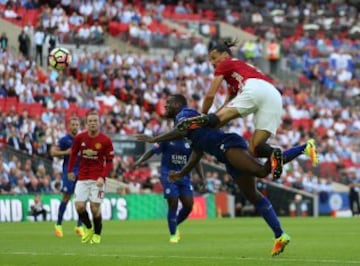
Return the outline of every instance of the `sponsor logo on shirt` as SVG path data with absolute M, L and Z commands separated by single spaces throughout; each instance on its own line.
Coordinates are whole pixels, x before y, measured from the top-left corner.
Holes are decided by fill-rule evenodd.
M 90 149 L 86 149 L 82 151 L 82 156 L 87 159 L 97 160 L 96 159 L 98 158 L 97 154 L 98 156 L 98 151 L 97 151 Z
M 171 156 L 171 161 L 173 164 L 177 164 L 182 165 L 186 164 L 187 160 L 187 155 L 173 154 Z
M 101 143 L 96 143 L 95 145 L 95 149 L 100 150 L 102 146 Z

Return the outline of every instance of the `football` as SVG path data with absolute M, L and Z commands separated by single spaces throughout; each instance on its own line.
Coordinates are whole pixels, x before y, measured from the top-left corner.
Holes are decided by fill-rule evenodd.
M 55 69 L 58 70 L 63 70 L 67 67 L 68 67 L 71 62 L 72 58 L 70 53 L 69 50 L 68 50 L 64 48 L 54 48 L 50 53 L 48 57 L 48 61 L 50 66 Z

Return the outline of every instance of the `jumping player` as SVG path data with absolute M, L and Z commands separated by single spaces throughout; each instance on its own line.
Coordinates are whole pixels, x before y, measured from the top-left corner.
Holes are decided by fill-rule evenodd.
M 231 47 L 236 45 L 236 41 L 229 42 L 221 43 L 212 48 L 209 53 L 209 59 L 215 69 L 215 76 L 203 101 L 201 113 L 205 114 L 192 119 L 185 120 L 177 126 L 179 130 L 186 130 L 191 127 L 202 126 L 207 126 L 215 128 L 220 128 L 231 120 L 240 117 L 245 117 L 250 114 L 254 114 L 255 131 L 249 142 L 249 150 L 255 157 L 269 157 L 274 149 L 266 142 L 275 133 L 281 122 L 281 118 L 283 111 L 282 98 L 279 92 L 272 83 L 273 81 L 259 70 L 247 63 L 232 57 Z M 307 143 L 292 150 L 289 150 L 289 157 L 296 157 L 303 153 L 309 156 L 314 166 L 318 164 L 318 159 L 316 151 L 315 141 L 311 138 Z M 228 94 L 224 104 L 216 113 L 207 114 L 213 103 L 214 98 L 224 79 L 227 83 L 228 87 Z M 282 175 L 276 171 L 277 164 L 283 164 L 282 160 L 273 160 L 273 175 Z

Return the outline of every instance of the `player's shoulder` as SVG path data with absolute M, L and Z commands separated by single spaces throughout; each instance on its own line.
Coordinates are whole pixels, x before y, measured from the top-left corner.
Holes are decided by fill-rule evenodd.
M 85 130 L 80 132 L 74 137 L 79 138 L 81 138 L 85 136 L 88 136 L 88 132 L 89 131 Z
M 69 139 L 69 135 L 67 132 L 64 136 L 63 134 L 59 139 L 59 142 L 61 142 L 65 140 Z
M 179 122 L 184 119 L 189 118 L 200 115 L 200 113 L 196 110 L 192 108 L 184 107 L 186 108 L 181 109 L 179 113 L 176 116 L 176 121 Z
M 239 65 L 244 63 L 239 59 L 232 57 L 227 57 L 229 58 L 225 58 L 222 62 L 218 64 L 215 70 L 215 73 L 219 73 L 226 72 L 230 69 L 232 69 Z
M 112 138 L 106 134 L 102 132 L 100 132 L 99 137 L 100 135 L 102 139 L 108 141 L 112 142 Z

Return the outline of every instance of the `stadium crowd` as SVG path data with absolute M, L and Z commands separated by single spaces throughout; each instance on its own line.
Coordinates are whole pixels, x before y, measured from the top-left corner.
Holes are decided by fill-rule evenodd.
M 36 53 L 25 52 L 19 47 L 19 53 L 11 52 L 7 43 L 1 41 L 0 64 L 0 136 L 4 143 L 31 156 L 35 155 L 49 158 L 49 149 L 66 130 L 65 122 L 74 112 L 81 116 L 90 108 L 97 108 L 102 115 L 102 129 L 109 134 L 131 135 L 137 133 L 156 135 L 166 131 L 171 127 L 172 123 L 163 118 L 165 101 L 169 94 L 180 93 L 186 96 L 191 106 L 197 108 L 201 103 L 202 97 L 209 86 L 212 76 L 212 66 L 205 60 L 201 60 L 196 56 L 150 59 L 143 55 L 132 53 L 121 54 L 117 51 L 89 52 L 85 47 L 81 53 L 73 53 L 73 62 L 65 73 L 41 66 L 41 60 L 37 60 Z M 286 185 L 314 192 L 331 188 L 331 181 L 345 181 L 342 177 L 350 167 L 360 176 L 360 147 L 359 143 L 360 121 L 360 114 L 356 99 L 360 94 L 360 85 L 356 65 L 359 55 L 359 39 L 350 42 L 345 38 L 337 43 L 325 41 L 327 54 L 299 53 L 299 51 L 308 50 L 308 45 L 321 45 L 305 33 L 290 48 L 285 45 L 286 39 L 283 35 L 282 44 L 289 69 L 295 72 L 301 70 L 305 74 L 296 82 L 275 79 L 276 83 L 283 96 L 285 112 L 282 126 L 273 140 L 274 144 L 287 148 L 306 141 L 310 137 L 317 139 L 321 165 L 314 169 L 304 157 L 287 165 L 281 182 Z M 53 172 L 47 172 L 42 165 L 33 165 L 30 159 L 23 166 L 15 156 L 8 161 L 2 160 L 0 193 L 57 192 L 59 188 L 61 165 L 59 160 L 53 159 Z M 133 185 L 133 191 L 141 192 L 141 187 L 158 189 L 158 170 L 141 169 L 129 170 L 134 158 L 116 155 L 112 177 Z M 225 130 L 239 133 L 248 139 L 251 135 L 253 128 L 252 117 L 232 121 Z M 225 177 L 219 177 L 216 172 L 207 172 L 206 177 L 206 190 L 213 192 L 229 188 Z M 26 26 L 24 30 L 29 47 L 36 46 L 37 31 L 32 31 L 30 26 Z M 50 11 L 45 8 L 46 12 L 63 14 L 75 9 L 57 6 Z M 254 62 L 254 58 L 247 58 L 250 53 L 245 49 L 244 44 L 238 52 L 239 56 Z M 78 12 L 88 19 L 82 6 L 89 5 L 90 1 L 79 1 Z M 220 106 L 225 96 L 225 87 L 216 99 L 216 105 Z M 118 10 L 128 11 L 128 5 L 121 5 L 122 1 L 115 1 Z M 274 1 L 268 1 L 275 4 L 267 13 L 279 7 Z M 42 26 L 46 25 L 46 16 L 41 16 Z M 93 1 L 94 6 L 99 5 L 104 1 Z M 291 7 L 280 7 L 286 11 Z M 263 9 L 257 9 L 261 16 Z M 160 2 L 153 7 L 161 7 Z M 314 83 L 318 89 L 313 91 Z M 112 4 L 106 3 L 105 8 Z M 93 19 L 100 21 L 100 17 Z

